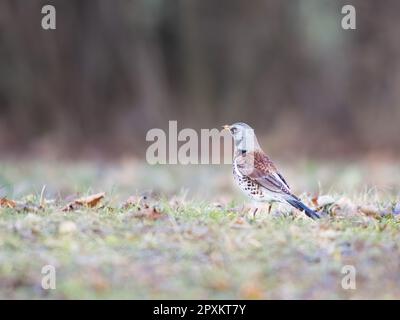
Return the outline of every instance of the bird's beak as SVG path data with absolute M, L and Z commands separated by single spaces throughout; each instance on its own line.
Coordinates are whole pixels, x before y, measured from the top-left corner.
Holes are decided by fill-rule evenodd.
M 229 130 L 230 128 L 230 126 L 229 125 L 225 125 L 223 126 L 222 126 L 224 130 Z

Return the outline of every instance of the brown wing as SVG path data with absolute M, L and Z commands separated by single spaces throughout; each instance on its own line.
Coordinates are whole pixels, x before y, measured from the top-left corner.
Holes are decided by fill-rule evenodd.
M 285 193 L 291 195 L 290 189 L 288 185 L 284 179 L 278 172 L 276 168 L 272 162 L 264 153 L 259 151 L 256 151 L 251 153 L 247 153 L 236 158 L 236 166 L 240 173 L 246 176 L 255 181 L 262 186 L 272 192 L 279 193 Z

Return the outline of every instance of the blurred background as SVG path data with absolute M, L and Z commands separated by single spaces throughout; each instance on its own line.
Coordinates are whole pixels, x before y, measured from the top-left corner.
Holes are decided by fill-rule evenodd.
M 387 299 L 400 298 L 400 182 L 400 0 L 394 0 L 53 0 L 0 0 L 0 298 L 171 298 L 197 299 L 262 298 Z M 274 205 L 270 216 L 262 205 L 255 221 L 244 218 L 251 204 L 233 183 L 231 165 L 150 165 L 145 161 L 147 132 L 153 128 L 168 129 L 169 120 L 178 120 L 178 128 L 210 129 L 238 121 L 247 122 L 254 128 L 264 149 L 275 162 L 296 195 L 312 208 L 328 212 L 333 216 L 315 225 L 294 218 L 275 219 L 275 215 L 291 212 L 288 206 Z M 76 199 L 102 192 L 106 195 L 96 208 L 61 211 Z M 57 266 L 57 290 L 42 291 L 42 265 Z M 41 9 L 47 3 L 56 7 L 56 30 L 43 30 Z M 357 290 L 342 290 L 343 266 L 357 266 Z M 356 8 L 356 30 L 342 30 L 342 7 L 349 3 Z M 145 195 L 150 207 L 142 206 Z
M 395 0 L 381 2 L 370 0 L 335 1 L 325 0 L 270 0 L 264 1 L 222 0 L 217 2 L 212 0 L 191 1 L 183 0 L 94 0 L 90 1 L 72 0 L 43 1 L 0 0 L 0 155 L 57 155 L 65 157 L 119 157 L 127 154 L 144 157 L 146 132 L 153 127 L 168 128 L 168 120 L 178 120 L 179 128 L 212 128 L 236 121 L 245 121 L 253 126 L 268 150 L 282 157 L 300 156 L 326 158 L 340 158 L 373 156 L 394 158 L 400 154 L 399 124 L 400 118 L 400 45 L 398 41 L 400 2 Z M 46 31 L 41 28 L 41 7 L 46 4 L 55 5 L 57 12 L 57 30 Z M 357 30 L 341 29 L 341 6 L 350 3 L 356 7 Z

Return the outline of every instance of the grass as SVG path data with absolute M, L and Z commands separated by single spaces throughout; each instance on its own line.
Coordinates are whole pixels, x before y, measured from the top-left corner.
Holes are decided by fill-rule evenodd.
M 248 213 L 244 202 L 222 184 L 211 198 L 185 196 L 185 192 L 179 192 L 179 185 L 169 194 L 149 196 L 144 200 L 139 194 L 126 203 L 129 191 L 120 187 L 110 175 L 125 176 L 109 169 L 101 176 L 91 173 L 93 169 L 58 167 L 25 167 L 25 175 L 18 176 L 18 164 L 9 164 L 1 170 L 0 181 L 8 182 L 5 196 L 18 200 L 17 208 L 0 208 L 0 298 L 59 299 L 85 298 L 184 299 L 314 299 L 354 299 L 359 298 L 400 299 L 400 220 L 395 209 L 398 199 L 397 192 L 359 191 L 348 194 L 329 192 L 333 202 L 323 207 L 325 217 L 316 223 L 285 207 L 274 206 L 272 214 L 262 212 L 254 219 Z M 105 199 L 94 208 L 80 206 L 68 211 L 61 211 L 72 196 L 68 192 L 92 193 L 95 186 L 101 186 L 106 193 Z M 41 284 L 43 275 L 41 271 L 44 265 L 53 265 L 56 271 L 56 290 L 43 290 Z M 344 275 L 341 270 L 346 264 L 356 267 L 356 290 L 344 290 L 341 285 Z M 46 203 L 40 196 L 43 179 L 53 184 L 45 194 Z M 80 172 L 59 181 L 61 192 L 57 191 L 57 181 L 66 172 Z M 30 194 L 26 193 L 27 184 L 36 192 Z M 310 197 L 304 193 L 303 198 L 308 202 Z M 103 181 L 113 181 L 109 186 Z M 153 178 L 150 174 L 149 186 Z

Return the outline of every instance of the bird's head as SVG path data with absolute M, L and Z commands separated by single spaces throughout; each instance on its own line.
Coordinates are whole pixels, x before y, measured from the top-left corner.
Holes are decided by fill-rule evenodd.
M 239 122 L 231 125 L 225 125 L 222 127 L 226 130 L 229 130 L 234 140 L 235 149 L 246 152 L 251 152 L 257 149 L 260 149 L 256 136 L 253 129 L 248 125 L 244 123 Z

